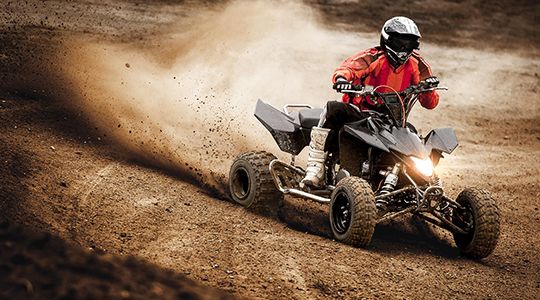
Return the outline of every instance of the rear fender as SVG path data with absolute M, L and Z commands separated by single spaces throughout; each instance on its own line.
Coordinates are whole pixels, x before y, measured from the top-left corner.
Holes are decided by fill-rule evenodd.
M 309 131 L 302 130 L 300 126 L 293 117 L 265 103 L 261 100 L 258 100 L 256 105 L 255 116 L 265 127 L 269 131 L 281 150 L 288 153 L 295 155 L 299 154 L 302 150 L 309 142 Z

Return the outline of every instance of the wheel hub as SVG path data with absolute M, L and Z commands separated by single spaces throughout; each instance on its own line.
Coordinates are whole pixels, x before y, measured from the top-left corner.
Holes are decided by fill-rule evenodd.
M 248 172 L 245 168 L 239 168 L 235 173 L 233 178 L 232 179 L 232 192 L 236 198 L 240 199 L 241 200 L 245 199 L 249 194 L 251 187 Z
M 348 229 L 350 225 L 351 218 L 350 207 L 350 203 L 348 198 L 345 193 L 341 193 L 337 195 L 336 200 L 334 204 L 333 211 L 333 219 L 335 226 L 336 231 L 341 234 L 345 233 Z

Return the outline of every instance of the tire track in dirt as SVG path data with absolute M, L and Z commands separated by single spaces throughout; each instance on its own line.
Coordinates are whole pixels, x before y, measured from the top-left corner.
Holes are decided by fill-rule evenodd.
M 81 219 L 84 215 L 81 207 L 84 206 L 88 203 L 88 198 L 108 176 L 115 171 L 119 164 L 118 162 L 110 162 L 87 179 L 78 185 L 71 196 L 73 209 L 71 214 L 71 218 L 69 226 L 69 232 L 73 240 L 78 240 L 78 236 L 80 228 L 84 228 L 88 220 L 86 219 L 81 221 Z M 96 207 L 100 204 L 96 199 L 92 199 L 92 206 Z
M 289 256 L 286 262 L 282 271 L 286 278 L 289 278 L 288 281 L 296 285 L 297 290 L 306 291 L 306 297 L 311 298 L 312 296 L 308 289 L 304 275 L 297 262 L 295 258 L 291 256 Z
M 428 298 L 533 298 L 539 287 L 538 274 L 540 269 L 539 252 L 537 186 L 540 177 L 537 158 L 540 150 L 539 128 L 538 75 L 539 57 L 522 57 L 512 54 L 469 49 L 442 47 L 423 43 L 423 52 L 443 84 L 450 86 L 450 91 L 443 94 L 440 106 L 434 111 L 415 110 L 416 121 L 422 129 L 444 126 L 454 126 L 462 143 L 456 152 L 456 159 L 449 157 L 440 164 L 450 191 L 455 194 L 463 185 L 489 186 L 499 202 L 503 216 L 501 240 L 493 255 L 480 263 L 463 259 L 454 251 L 445 251 L 452 246 L 451 238 L 444 236 L 444 252 L 437 249 L 440 245 L 415 233 L 396 237 L 401 231 L 394 231 L 369 250 L 351 248 L 322 237 L 325 231 L 302 227 L 289 228 L 286 221 L 270 220 L 209 196 L 199 189 L 156 169 L 140 168 L 140 164 L 123 162 L 103 174 L 103 181 L 91 176 L 69 200 L 84 198 L 78 217 L 96 216 L 92 223 L 57 224 L 80 230 L 83 246 L 91 246 L 90 239 L 107 252 L 132 254 L 190 275 L 212 286 L 219 286 L 250 297 L 285 298 L 304 298 L 306 293 L 297 289 L 303 280 L 311 295 L 322 298 L 344 298 L 375 297 L 414 298 L 419 295 Z M 360 49 L 372 46 L 378 42 L 378 35 L 321 31 L 316 43 L 286 44 L 271 49 L 281 54 L 269 60 L 272 68 L 259 70 L 263 75 L 241 76 L 240 84 L 261 84 L 270 80 L 272 84 L 263 89 L 239 93 L 242 107 L 251 116 L 255 98 L 259 96 L 278 107 L 297 98 L 319 107 L 327 100 L 339 98 L 330 89 L 328 76 L 340 60 Z M 248 142 L 233 148 L 214 142 L 222 137 L 223 132 L 213 131 L 215 123 L 199 131 L 212 133 L 205 137 L 203 151 L 192 150 L 189 143 L 169 153 L 193 155 L 194 161 L 209 157 L 208 149 L 234 151 L 255 146 Z M 55 158 L 58 166 L 40 174 L 42 180 L 57 174 L 78 178 L 71 169 L 80 162 Z M 146 115 L 133 119 L 140 134 L 130 140 L 137 144 L 148 137 L 160 136 L 145 133 Z M 107 168 L 108 162 L 90 155 L 84 159 L 93 166 L 79 169 L 95 176 L 95 165 L 103 166 L 97 173 Z M 260 124 L 245 123 L 239 122 L 267 141 L 271 138 Z M 119 63 L 111 67 L 127 72 L 146 68 L 131 62 L 129 69 L 120 55 Z M 183 90 L 204 85 L 173 82 L 171 71 L 163 76 Z M 159 159 L 165 155 L 146 143 L 139 153 L 149 153 Z M 162 92 L 156 85 L 143 83 L 139 87 L 144 91 Z M 163 129 L 168 134 L 177 134 L 174 115 L 169 127 Z M 110 130 L 132 130 L 124 123 L 113 123 Z M 57 216 L 51 213 L 30 209 L 29 216 L 38 215 Z M 254 55 L 245 62 L 256 64 L 263 55 Z M 63 197 L 57 197 L 49 206 L 62 205 Z M 63 196 L 67 192 L 59 187 L 49 189 Z M 131 112 L 130 102 L 119 111 Z M 193 100 L 201 94 L 190 90 Z M 36 190 L 42 188 L 40 180 L 35 181 Z M 281 38 L 289 38 L 286 27 Z M 55 178 L 46 184 L 57 186 Z M 324 226 L 323 222 L 316 222 L 314 228 Z M 223 80 L 236 83 L 237 77 Z M 194 114 L 196 106 L 186 110 Z M 293 213 L 303 214 L 305 210 L 299 209 Z M 97 76 L 107 73 L 97 69 Z M 162 103 L 152 98 L 157 107 Z M 81 91 L 90 88 L 82 84 Z M 199 171 L 201 165 L 191 165 Z M 318 212 L 308 216 L 320 217 Z M 112 85 L 120 81 L 107 81 Z
M 86 180 L 76 189 L 75 193 L 75 197 L 78 199 L 77 206 L 78 207 L 86 202 L 89 196 L 103 180 L 105 180 L 107 176 L 111 175 L 119 165 L 117 162 L 112 162 L 107 165 L 101 169 L 93 176 Z

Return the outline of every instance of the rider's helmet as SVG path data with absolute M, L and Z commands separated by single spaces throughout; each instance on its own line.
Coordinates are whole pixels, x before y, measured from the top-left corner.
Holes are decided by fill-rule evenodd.
M 396 68 L 405 63 L 412 53 L 414 49 L 418 49 L 421 36 L 417 26 L 414 21 L 406 17 L 398 16 L 399 17 L 394 17 L 385 22 L 382 28 L 381 33 L 380 45 L 382 50 L 383 50 L 392 66 Z

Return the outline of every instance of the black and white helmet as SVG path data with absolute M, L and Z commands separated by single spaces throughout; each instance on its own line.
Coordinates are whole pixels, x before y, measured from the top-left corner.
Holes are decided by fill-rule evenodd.
M 414 21 L 406 17 L 398 16 L 399 17 L 394 17 L 385 22 L 382 28 L 380 44 L 382 50 L 384 51 L 393 67 L 396 68 L 406 62 L 412 53 L 414 49 L 418 49 L 421 36 L 417 26 Z

